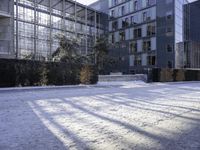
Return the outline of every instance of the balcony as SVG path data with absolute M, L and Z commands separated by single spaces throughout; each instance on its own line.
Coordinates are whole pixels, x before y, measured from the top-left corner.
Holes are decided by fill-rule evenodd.
M 4 11 L 1 11 L 0 9 L 0 18 L 10 18 L 11 16 L 8 12 Z

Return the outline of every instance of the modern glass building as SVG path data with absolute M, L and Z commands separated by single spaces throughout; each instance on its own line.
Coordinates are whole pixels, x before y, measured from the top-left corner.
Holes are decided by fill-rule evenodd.
M 185 0 L 109 0 L 109 13 L 110 17 L 109 22 L 109 27 L 110 39 L 114 46 L 112 50 L 112 54 L 118 59 L 118 64 L 116 64 L 112 71 L 120 70 L 122 72 L 129 73 L 156 67 L 163 68 L 179 68 L 180 64 L 178 46 L 179 43 L 184 41 L 186 34 L 184 27 L 185 23 L 184 19 L 184 15 L 187 14 L 183 6 L 188 2 Z
M 1 0 L 0 5 L 0 57 L 13 58 L 17 58 L 22 59 L 30 55 L 34 55 L 35 59 L 39 60 L 43 59 L 47 60 L 51 58 L 51 54 L 57 49 L 58 45 L 58 41 L 55 37 L 56 34 L 62 33 L 70 37 L 75 36 L 82 41 L 81 42 L 80 53 L 84 55 L 90 53 L 95 42 L 98 36 L 104 33 L 105 29 L 105 20 L 107 20 L 106 15 L 98 11 L 71 0 Z

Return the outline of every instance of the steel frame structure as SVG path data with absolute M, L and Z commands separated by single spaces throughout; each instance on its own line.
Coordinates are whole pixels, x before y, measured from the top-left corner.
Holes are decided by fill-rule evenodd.
M 86 6 L 71 0 L 14 0 L 14 15 L 13 19 L 14 29 L 14 44 L 15 56 L 19 59 L 23 59 L 32 54 L 36 60 L 51 60 L 51 56 L 53 52 L 57 49 L 59 42 L 56 38 L 54 38 L 57 33 L 62 33 L 69 37 L 74 36 L 78 37 L 81 41 L 80 53 L 84 55 L 92 52 L 92 48 L 96 40 L 96 38 L 105 32 L 104 24 L 101 20 L 101 18 L 104 14 Z

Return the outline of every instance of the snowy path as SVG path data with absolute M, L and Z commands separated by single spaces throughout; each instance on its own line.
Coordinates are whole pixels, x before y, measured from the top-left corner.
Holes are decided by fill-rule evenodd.
M 118 150 L 122 149 L 145 150 L 158 150 L 200 150 L 200 82 L 196 83 L 189 83 L 147 84 L 140 82 L 121 82 L 109 84 L 103 83 L 96 86 L 81 88 L 68 88 L 41 90 L 32 90 L 22 91 L 18 90 L 10 91 L 0 91 L 0 150 L 46 150 L 89 149 Z

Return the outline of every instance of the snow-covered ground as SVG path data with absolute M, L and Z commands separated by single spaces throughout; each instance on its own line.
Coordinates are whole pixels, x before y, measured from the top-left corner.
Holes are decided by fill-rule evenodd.
M 0 150 L 47 150 L 86 149 L 94 149 L 113 150 L 122 149 L 145 150 L 150 149 L 155 150 L 159 149 L 170 150 L 200 150 L 200 82 L 180 83 L 160 83 L 148 84 L 141 82 L 114 82 L 112 83 L 100 83 L 95 86 L 89 86 L 76 88 L 64 87 L 63 88 L 39 89 L 35 88 L 31 90 L 0 90 Z

